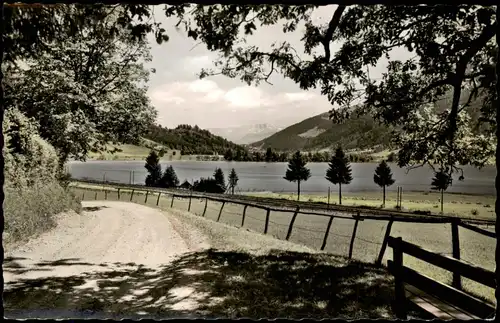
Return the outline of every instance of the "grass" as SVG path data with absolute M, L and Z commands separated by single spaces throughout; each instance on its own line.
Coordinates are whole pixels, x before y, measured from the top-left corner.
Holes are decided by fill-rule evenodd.
M 451 242 L 451 226 L 447 224 L 419 224 L 395 222 L 392 227 L 391 236 L 401 236 L 404 240 L 435 252 L 451 256 L 452 247 Z M 489 270 L 495 270 L 494 252 L 496 240 L 465 229 L 460 228 L 461 259 Z M 374 262 L 380 250 L 387 224 L 385 221 L 367 220 L 359 223 L 353 250 L 353 259 L 365 262 Z M 319 249 L 322 243 L 328 221 L 327 217 L 304 215 L 299 215 L 295 222 L 290 241 L 315 249 Z M 354 224 L 351 219 L 334 219 L 326 245 L 325 252 L 339 256 L 347 256 Z M 439 281 L 450 284 L 452 279 L 451 273 L 409 256 L 405 256 L 404 263 L 408 266 Z M 287 213 L 271 212 L 268 236 L 285 240 L 292 214 Z M 248 206 L 243 229 L 263 233 L 266 211 Z M 220 222 L 237 227 L 241 227 L 243 206 L 226 202 L 221 215 Z M 480 296 L 493 303 L 495 290 L 463 278 L 464 289 Z M 210 201 L 207 205 L 206 218 L 213 221 L 217 221 L 222 203 Z M 132 202 L 156 206 L 157 194 L 149 194 L 146 204 L 144 195 L 140 195 L 135 192 Z M 199 216 L 203 213 L 205 200 L 193 198 L 190 212 Z M 175 198 L 173 209 L 188 210 L 188 199 L 181 199 Z M 81 197 L 85 191 L 85 199 L 95 199 L 95 193 L 89 193 L 88 189 L 73 187 L 77 195 Z M 158 206 L 165 209 L 170 209 L 171 197 L 162 194 Z M 110 191 L 106 197 L 111 200 L 118 200 L 117 191 Z M 121 189 L 121 200 L 130 201 L 130 194 Z M 392 258 L 392 252 L 389 247 L 385 253 L 383 263 Z M 98 190 L 97 199 L 104 199 L 104 192 Z M 244 240 L 244 236 L 236 236 L 235 240 Z
M 5 187 L 4 213 L 5 221 L 4 243 L 8 244 L 21 242 L 26 240 L 53 227 L 55 223 L 53 216 L 61 212 L 72 209 L 78 212 L 82 209 L 80 202 L 71 192 L 63 188 L 55 181 L 51 183 L 39 184 L 32 187 L 24 187 L 20 189 L 9 187 Z
M 496 196 L 491 196 L 469 195 L 462 194 L 444 193 L 444 211 L 445 215 L 469 218 L 495 220 L 495 215 L 494 207 Z M 433 214 L 440 214 L 440 192 L 403 192 L 403 199 L 402 204 L 403 210 L 412 212 L 417 210 L 424 211 L 429 211 Z M 342 205 L 351 206 L 360 206 L 381 207 L 382 203 L 382 191 L 378 192 L 347 192 L 342 194 Z M 277 198 L 293 200 L 297 200 L 297 194 L 269 193 L 250 193 L 249 195 L 258 197 Z M 329 198 L 325 195 L 315 195 L 301 194 L 301 201 L 321 202 L 327 203 Z M 389 210 L 396 210 L 397 192 L 386 192 L 386 208 Z M 330 204 L 338 204 L 338 192 L 332 191 L 330 198 Z

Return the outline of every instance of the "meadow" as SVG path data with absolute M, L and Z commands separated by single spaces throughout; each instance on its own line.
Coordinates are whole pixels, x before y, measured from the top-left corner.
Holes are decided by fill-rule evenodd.
M 444 192 L 444 215 L 465 218 L 491 220 L 495 220 L 495 196 L 485 195 L 473 195 Z M 433 191 L 425 192 L 403 192 L 402 206 L 402 210 L 411 212 L 418 211 L 429 211 L 433 214 L 440 214 L 441 206 L 441 193 Z M 365 192 L 351 192 L 343 193 L 342 198 L 342 205 L 351 206 L 366 206 L 380 208 L 383 202 L 382 191 L 369 191 Z M 275 193 L 252 193 L 246 195 L 258 197 L 276 198 L 297 201 L 297 194 Z M 301 194 L 300 200 L 312 202 L 328 203 L 328 196 L 315 194 Z M 397 200 L 397 192 L 388 191 L 386 194 L 386 204 L 385 209 L 390 210 L 396 210 Z M 340 201 L 337 192 L 332 192 L 330 196 L 330 204 L 335 205 Z
M 452 255 L 451 231 L 451 224 L 422 224 L 395 222 L 392 227 L 391 236 L 400 237 L 409 242 L 420 246 L 434 252 L 450 256 Z M 373 220 L 359 221 L 353 248 L 352 259 L 372 263 L 378 257 L 388 221 Z M 461 252 L 461 260 L 478 265 L 489 270 L 495 270 L 494 252 L 495 248 L 495 239 L 481 235 L 463 228 L 459 228 L 459 232 Z M 296 219 L 291 236 L 290 241 L 316 249 L 320 249 L 328 222 L 328 218 L 323 216 L 305 215 L 299 214 Z M 335 255 L 344 256 L 348 255 L 355 220 L 334 218 L 324 252 Z M 87 185 L 83 187 L 73 183 L 71 187 L 76 196 L 84 200 L 118 200 L 118 190 L 106 187 L 107 192 L 96 186 Z M 451 283 L 452 274 L 448 272 L 409 256 L 405 256 L 404 264 L 420 272 L 444 283 Z M 292 213 L 276 212 L 272 211 L 270 217 L 268 235 L 284 240 L 286 236 Z M 157 201 L 159 208 L 169 210 L 173 199 L 163 192 L 158 200 L 158 193 L 150 192 L 146 197 L 146 192 L 135 191 L 131 202 L 145 204 L 156 208 Z M 266 211 L 248 206 L 244 224 L 242 229 L 263 233 L 265 223 Z M 233 203 L 226 203 L 220 216 L 220 222 L 233 226 L 240 227 L 242 223 L 243 206 Z M 173 209 L 186 210 L 190 208 L 191 213 L 202 216 L 205 205 L 205 199 L 193 197 L 189 208 L 189 199 L 181 198 L 174 198 Z M 471 281 L 462 277 L 462 284 L 464 289 L 489 302 L 494 303 L 494 290 Z M 208 200 L 205 218 L 212 221 L 217 221 L 222 203 Z M 123 201 L 131 200 L 131 190 L 121 189 L 119 199 Z M 383 265 L 392 257 L 392 250 L 388 247 L 383 257 Z

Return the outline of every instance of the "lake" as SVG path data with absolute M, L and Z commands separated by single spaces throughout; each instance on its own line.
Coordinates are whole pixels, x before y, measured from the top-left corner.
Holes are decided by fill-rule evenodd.
M 237 191 L 296 192 L 296 183 L 291 183 L 283 179 L 288 163 L 238 162 L 229 162 L 219 161 L 215 162 L 203 161 L 172 161 L 161 163 L 162 171 L 169 165 L 173 166 L 181 183 L 186 179 L 191 182 L 201 177 L 208 177 L 212 175 L 216 167 L 220 167 L 224 172 L 227 180 L 230 171 L 233 167 L 239 176 Z M 144 167 L 145 161 L 98 161 L 76 162 L 68 162 L 68 170 L 74 178 L 79 179 L 105 180 L 110 182 L 123 183 L 144 184 L 147 173 Z M 464 166 L 464 181 L 458 181 L 458 175 L 454 177 L 453 185 L 449 188 L 448 192 L 491 195 L 496 194 L 494 183 L 496 170 L 492 165 L 479 170 L 469 166 Z M 396 183 L 387 190 L 396 191 L 398 186 L 402 186 L 404 191 L 429 191 L 433 172 L 428 166 L 415 169 L 406 174 L 406 169 L 401 169 L 394 164 L 390 164 Z M 371 191 L 380 189 L 373 181 L 373 176 L 377 163 L 351 163 L 353 179 L 352 184 L 342 186 L 343 192 L 350 192 Z M 328 167 L 328 163 L 310 163 L 306 165 L 311 171 L 311 178 L 301 184 L 301 191 L 305 193 L 326 193 L 330 185 L 332 192 L 337 191 L 338 187 L 325 180 L 325 172 Z

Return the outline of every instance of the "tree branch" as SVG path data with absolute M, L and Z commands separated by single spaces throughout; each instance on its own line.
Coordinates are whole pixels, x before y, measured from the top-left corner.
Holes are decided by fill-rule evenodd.
M 328 29 L 327 30 L 321 42 L 324 47 L 325 51 L 325 55 L 324 59 L 326 62 L 330 61 L 331 54 L 330 49 L 330 43 L 333 37 L 333 35 L 335 31 L 339 24 L 341 16 L 346 8 L 346 5 L 339 5 L 335 11 L 329 23 Z

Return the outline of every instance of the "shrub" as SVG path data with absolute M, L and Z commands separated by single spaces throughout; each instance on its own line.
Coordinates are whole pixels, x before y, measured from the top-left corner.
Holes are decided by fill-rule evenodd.
M 222 188 L 214 178 L 202 178 L 198 181 L 195 181 L 193 187 L 193 191 L 212 193 L 224 193 L 225 189 Z
M 33 235 L 49 229 L 55 224 L 52 216 L 66 210 L 72 209 L 78 212 L 82 209 L 80 202 L 67 188 L 69 177 L 63 171 L 54 148 L 39 136 L 34 123 L 17 110 L 10 110 L 6 112 L 3 126 L 5 147 L 3 153 L 5 160 L 5 183 L 4 187 L 5 195 L 4 205 L 5 229 L 5 243 L 26 239 Z
M 425 210 L 416 210 L 412 212 L 413 214 L 422 215 L 431 215 L 431 212 L 427 210 L 423 211 Z
M 489 204 L 484 205 L 485 208 L 489 208 L 492 206 Z
M 479 211 L 476 209 L 472 209 L 471 212 L 471 214 L 475 216 L 479 214 Z

